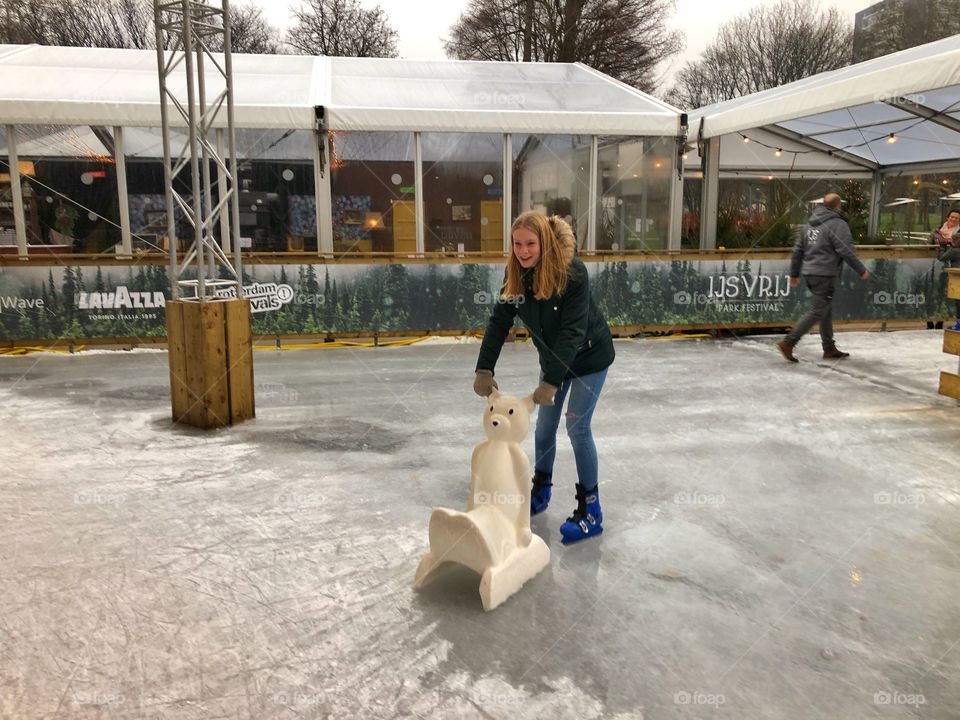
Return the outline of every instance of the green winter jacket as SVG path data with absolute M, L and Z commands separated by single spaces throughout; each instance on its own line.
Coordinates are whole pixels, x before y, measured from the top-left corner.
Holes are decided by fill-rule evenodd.
M 529 332 L 539 353 L 539 359 L 544 381 L 558 387 L 566 379 L 598 372 L 610 366 L 614 362 L 615 352 L 609 327 L 591 295 L 586 267 L 579 258 L 574 257 L 571 261 L 568 283 L 565 292 L 545 300 L 535 299 L 533 291 L 533 275 L 535 268 L 525 271 L 523 277 L 525 292 L 522 302 L 497 302 L 487 326 L 475 369 L 494 370 L 506 337 L 517 315 Z

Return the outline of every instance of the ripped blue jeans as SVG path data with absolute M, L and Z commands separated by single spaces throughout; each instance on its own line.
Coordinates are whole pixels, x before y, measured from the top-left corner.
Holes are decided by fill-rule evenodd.
M 589 490 L 595 488 L 598 482 L 598 457 L 591 426 L 593 414 L 608 372 L 608 368 L 598 372 L 565 380 L 557 390 L 554 406 L 538 406 L 535 434 L 535 470 L 552 475 L 556 452 L 556 439 L 563 406 L 568 394 L 570 398 L 566 415 L 566 431 L 573 448 L 580 485 Z

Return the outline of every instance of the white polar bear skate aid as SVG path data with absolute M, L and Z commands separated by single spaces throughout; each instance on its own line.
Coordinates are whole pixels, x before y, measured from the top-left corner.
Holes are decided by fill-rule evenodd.
M 456 563 L 469 567 L 481 575 L 480 590 L 483 607 L 488 611 L 497 607 L 549 564 L 550 551 L 545 542 L 530 530 L 530 464 L 519 444 L 526 436 L 534 404 L 531 396 L 522 399 L 493 392 L 488 398 L 483 418 L 484 429 L 488 439 L 475 447 L 471 463 L 472 475 L 466 513 L 445 508 L 435 508 L 429 522 L 430 551 L 424 555 L 416 572 L 414 587 L 419 588 L 431 581 L 446 565 Z

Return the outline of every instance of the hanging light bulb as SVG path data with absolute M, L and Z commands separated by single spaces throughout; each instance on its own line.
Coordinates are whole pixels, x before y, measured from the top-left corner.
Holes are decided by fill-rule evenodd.
M 686 161 L 689 158 L 688 153 L 684 153 L 682 156 L 682 159 Z
M 750 141 L 749 137 L 745 136 L 743 136 L 743 142 L 744 144 L 748 144 Z
M 775 152 L 775 157 L 779 158 L 780 157 L 781 157 L 783 152 L 782 149 L 778 148 L 777 148 Z
M 914 179 L 913 181 L 913 185 L 919 185 L 919 179 Z
M 949 180 L 948 179 L 944 179 L 942 182 L 943 185 L 947 185 L 949 184 Z
M 890 133 L 887 139 L 887 144 L 892 144 L 896 142 L 898 138 L 896 137 L 895 133 Z

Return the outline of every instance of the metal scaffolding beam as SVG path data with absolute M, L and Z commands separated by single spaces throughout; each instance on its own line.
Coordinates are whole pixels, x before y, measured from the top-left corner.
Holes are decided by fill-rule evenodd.
M 229 0 L 221 0 L 220 5 L 202 0 L 154 0 L 154 11 L 159 79 L 170 270 L 173 299 L 205 299 L 243 295 L 239 227 L 238 166 L 235 139 Z M 192 236 L 183 259 L 178 255 L 176 209 L 180 212 Z M 188 130 L 185 143 L 172 133 L 173 121 Z M 212 98 L 208 88 L 222 83 L 224 88 Z M 228 163 L 222 156 L 224 138 L 227 143 Z M 213 50 L 221 48 L 223 58 L 215 57 Z M 186 96 L 178 95 L 176 89 L 184 87 Z M 185 84 L 173 79 L 185 74 Z M 211 173 L 211 162 L 217 166 L 217 174 Z M 207 73 L 211 74 L 214 82 L 208 82 Z M 233 260 L 228 256 L 229 249 L 233 250 Z

